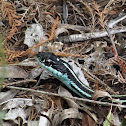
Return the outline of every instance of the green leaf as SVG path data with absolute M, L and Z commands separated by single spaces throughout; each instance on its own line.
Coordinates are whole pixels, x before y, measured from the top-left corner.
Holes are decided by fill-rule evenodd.
M 124 119 L 122 121 L 122 125 L 120 126 L 126 126 L 126 117 L 124 117 Z
M 105 121 L 104 120 L 103 126 L 110 126 L 110 124 L 112 120 L 112 116 L 111 109 L 110 110 Z

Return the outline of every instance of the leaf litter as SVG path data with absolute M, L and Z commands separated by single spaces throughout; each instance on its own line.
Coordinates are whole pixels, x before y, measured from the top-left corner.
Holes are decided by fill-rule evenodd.
M 114 107 L 111 103 L 111 106 L 107 106 L 90 102 L 84 102 L 73 98 L 77 96 L 60 82 L 56 79 L 47 71 L 43 68 L 41 69 L 36 61 L 35 62 L 34 55 L 38 52 L 51 52 L 68 62 L 78 76 L 80 80 L 85 82 L 96 91 L 91 99 L 95 100 L 101 97 L 108 97 L 111 99 L 110 94 L 126 94 L 126 50 L 126 39 L 125 35 L 126 29 L 126 18 L 125 14 L 126 0 L 120 0 L 116 1 L 110 0 L 105 1 L 101 0 L 90 1 L 82 0 L 26 0 L 1 0 L 0 23 L 0 33 L 2 37 L 4 49 L 0 49 L 0 53 L 4 53 L 6 56 L 6 65 L 5 73 L 6 77 L 0 95 L 0 106 L 1 110 L 6 112 L 2 122 L 5 125 L 40 126 L 38 125 L 47 126 L 57 125 L 65 126 L 74 125 L 83 126 L 102 125 L 106 126 L 113 125 L 118 126 L 125 125 L 125 108 L 119 107 Z M 27 89 L 31 89 L 35 90 L 48 92 L 57 94 L 60 97 L 57 96 L 28 91 Z M 0 57 L 0 78 L 3 77 L 2 57 Z M 12 88 L 17 87 L 17 90 Z

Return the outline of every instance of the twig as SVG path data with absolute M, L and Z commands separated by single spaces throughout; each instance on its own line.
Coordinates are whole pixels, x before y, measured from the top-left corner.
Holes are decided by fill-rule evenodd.
M 108 26 L 106 25 L 105 24 L 105 28 L 107 32 L 109 37 L 114 49 L 116 56 L 118 56 L 118 53 L 116 48 L 115 43 L 110 32 L 110 30 Z
M 91 15 L 92 21 L 92 29 L 94 32 L 95 26 L 95 13 L 94 15 L 93 10 L 88 3 L 87 1 L 87 3 L 82 0 L 78 0 L 78 2 L 80 2 L 83 6 L 84 4 L 84 9 L 86 7 L 87 8 L 90 15 Z
M 63 15 L 64 23 L 67 24 L 68 24 L 67 20 L 68 16 L 68 9 L 67 4 L 65 0 L 63 0 Z
M 92 29 L 88 26 L 82 26 L 78 25 L 66 24 L 59 24 L 59 28 L 71 29 L 74 30 L 84 32 L 90 32 L 91 30 Z
M 42 104 L 43 100 L 38 99 L 33 99 L 21 98 L 11 98 L 13 99 L 9 99 L 5 101 L 1 102 L 0 101 L 0 106 L 8 102 L 16 100 L 18 101 L 18 100 L 22 101 L 21 100 L 29 102 L 31 101 L 32 102 L 34 100 L 34 102 L 38 103 L 39 102 L 40 103 L 41 102 Z
M 118 56 L 118 53 L 116 48 L 115 43 L 113 39 L 111 33 L 110 35 L 110 30 L 107 24 L 105 26 L 106 30 L 108 33 L 108 35 L 112 44 L 113 48 L 114 57 L 115 57 L 118 63 L 122 70 L 122 76 L 125 72 L 126 74 L 126 65 L 122 62 Z M 125 17 L 126 19 L 126 16 L 124 16 Z
M 66 56 L 79 57 L 84 58 L 88 56 L 86 55 L 74 54 L 62 52 L 57 52 L 59 53 L 54 53 L 56 56 L 60 56 L 65 57 Z
M 106 102 L 97 101 L 86 99 L 76 97 L 72 97 L 64 96 L 54 93 L 53 93 L 42 91 L 31 89 L 24 88 L 11 86 L 7 86 L 7 88 L 12 89 L 21 90 L 30 92 L 29 91 L 31 92 L 43 94 L 47 95 L 51 95 L 64 98 L 67 98 L 80 101 L 92 103 L 97 104 L 103 105 L 107 106 L 105 105 L 118 107 L 125 108 L 126 108 L 126 106 L 124 105 L 115 104 Z
M 24 22 L 23 18 L 25 17 L 28 12 L 30 8 L 29 6 L 25 11 L 20 20 L 23 22 Z
M 58 41 L 63 42 L 74 42 L 88 40 L 98 38 L 104 37 L 108 35 L 108 34 L 105 30 L 103 31 L 89 33 L 77 34 L 76 34 L 68 36 L 59 37 L 58 40 Z M 115 34 L 123 32 L 126 32 L 126 27 L 124 26 L 125 27 L 121 27 L 113 28 L 111 31 L 110 29 L 110 34 Z
M 38 80 L 34 80 L 26 79 L 27 80 L 16 81 L 18 82 L 7 83 L 6 82 L 3 86 L 4 89 L 7 85 L 8 86 L 20 84 L 25 84 L 31 82 L 36 83 L 37 81 Z
M 78 13 L 77 14 L 81 16 L 85 19 L 87 18 L 75 7 L 72 3 L 72 2 L 69 1 L 67 2 L 73 9 L 74 10 Z
M 114 27 L 113 26 L 126 18 L 126 14 L 122 14 L 121 16 L 114 19 L 110 21 L 108 21 L 110 22 L 106 25 L 110 28 Z
M 106 88 L 107 91 L 113 94 L 116 94 L 116 91 L 115 93 L 113 89 L 112 89 L 106 84 L 101 80 L 91 73 L 86 69 L 82 67 L 80 68 L 82 69 L 92 77 L 96 80 L 102 85 Z

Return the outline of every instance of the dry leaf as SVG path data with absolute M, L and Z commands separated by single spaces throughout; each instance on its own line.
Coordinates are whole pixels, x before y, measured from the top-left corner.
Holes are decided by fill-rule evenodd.
M 31 26 L 26 29 L 25 36 L 24 44 L 26 44 L 29 48 L 34 46 L 35 45 L 36 45 L 40 42 L 47 40 L 46 36 L 45 38 L 45 32 L 44 34 L 43 27 L 39 24 L 31 24 Z M 41 51 L 39 52 L 43 51 L 43 46 L 38 47 L 40 48 L 34 48 L 33 51 L 38 51 L 36 52 Z
M 79 112 L 78 109 L 72 108 L 68 108 L 70 109 L 65 109 L 61 112 L 56 114 L 53 120 L 53 124 L 54 126 L 58 126 L 61 125 L 62 122 L 66 119 L 71 118 L 78 119 L 82 119 L 82 113 Z
M 6 78 L 27 78 L 28 77 L 28 73 L 23 69 L 21 67 L 12 65 L 9 65 L 5 67 L 5 74 Z M 3 73 L 1 73 L 3 68 L 2 67 L 1 65 L 0 70 L 0 78 L 2 78 Z
M 82 122 L 82 126 L 92 126 L 96 124 L 94 120 L 88 115 L 85 113 L 83 115 Z
M 11 100 L 19 91 L 14 90 L 10 90 L 6 92 L 0 92 L 0 105 L 5 104 L 3 103 L 8 102 L 8 100 Z
M 60 87 L 58 91 L 58 95 L 59 94 L 63 96 L 72 97 L 71 93 L 69 92 L 67 91 L 69 90 L 64 89 L 66 88 Z M 73 100 L 72 99 L 64 98 L 64 99 L 67 103 L 69 106 L 69 107 L 73 108 L 77 108 L 75 109 L 79 108 L 78 104 Z
M 95 91 L 95 92 L 92 97 L 93 100 L 98 100 L 96 99 L 101 98 L 104 97 L 102 98 L 107 97 L 111 98 L 111 95 L 107 92 L 99 90 Z
M 14 109 L 8 110 L 10 111 L 6 113 L 8 114 L 6 114 L 4 120 L 10 120 L 16 123 L 17 125 L 18 123 L 18 117 L 19 117 L 23 120 L 23 124 L 28 122 L 26 120 L 26 115 L 27 115 L 24 110 L 23 108 L 16 108 Z

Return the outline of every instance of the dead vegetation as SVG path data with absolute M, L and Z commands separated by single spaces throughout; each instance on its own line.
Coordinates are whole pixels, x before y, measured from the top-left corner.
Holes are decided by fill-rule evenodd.
M 1 42 L 4 47 L 0 53 L 4 53 L 6 57 L 6 63 L 5 76 L 1 71 L 4 71 L 3 66 L 2 55 L 0 55 L 1 67 L 0 65 L 0 77 L 6 77 L 2 90 L 3 96 L 0 100 L 1 110 L 7 110 L 3 122 L 4 125 L 14 126 L 18 125 L 19 126 L 32 125 L 37 126 L 41 124 L 43 126 L 59 125 L 64 126 L 75 125 L 82 126 L 105 125 L 103 126 L 118 125 L 126 125 L 125 120 L 126 112 L 125 114 L 126 105 L 108 103 L 108 106 L 107 106 L 99 101 L 85 101 L 77 96 L 71 91 L 57 80 L 52 78 L 50 74 L 45 69 L 41 69 L 34 59 L 35 54 L 40 51 L 43 52 L 51 52 L 60 57 L 63 58 L 74 61 L 83 72 L 91 88 L 97 91 L 93 98 L 95 100 L 99 97 L 108 96 L 108 93 L 113 94 L 126 94 L 126 39 L 125 35 L 126 29 L 126 4 L 125 0 L 106 0 L 97 0 L 93 1 L 81 0 L 6 0 L 8 1 L 2 0 L 0 3 L 1 7 L 0 29 L 3 42 Z M 40 77 L 40 73 L 42 73 L 42 80 L 36 85 Z M 33 28 L 32 24 L 40 24 L 34 28 Z M 41 26 L 41 31 L 39 31 L 40 27 Z M 27 35 L 28 39 L 25 39 Z M 75 98 L 71 96 L 75 96 Z

